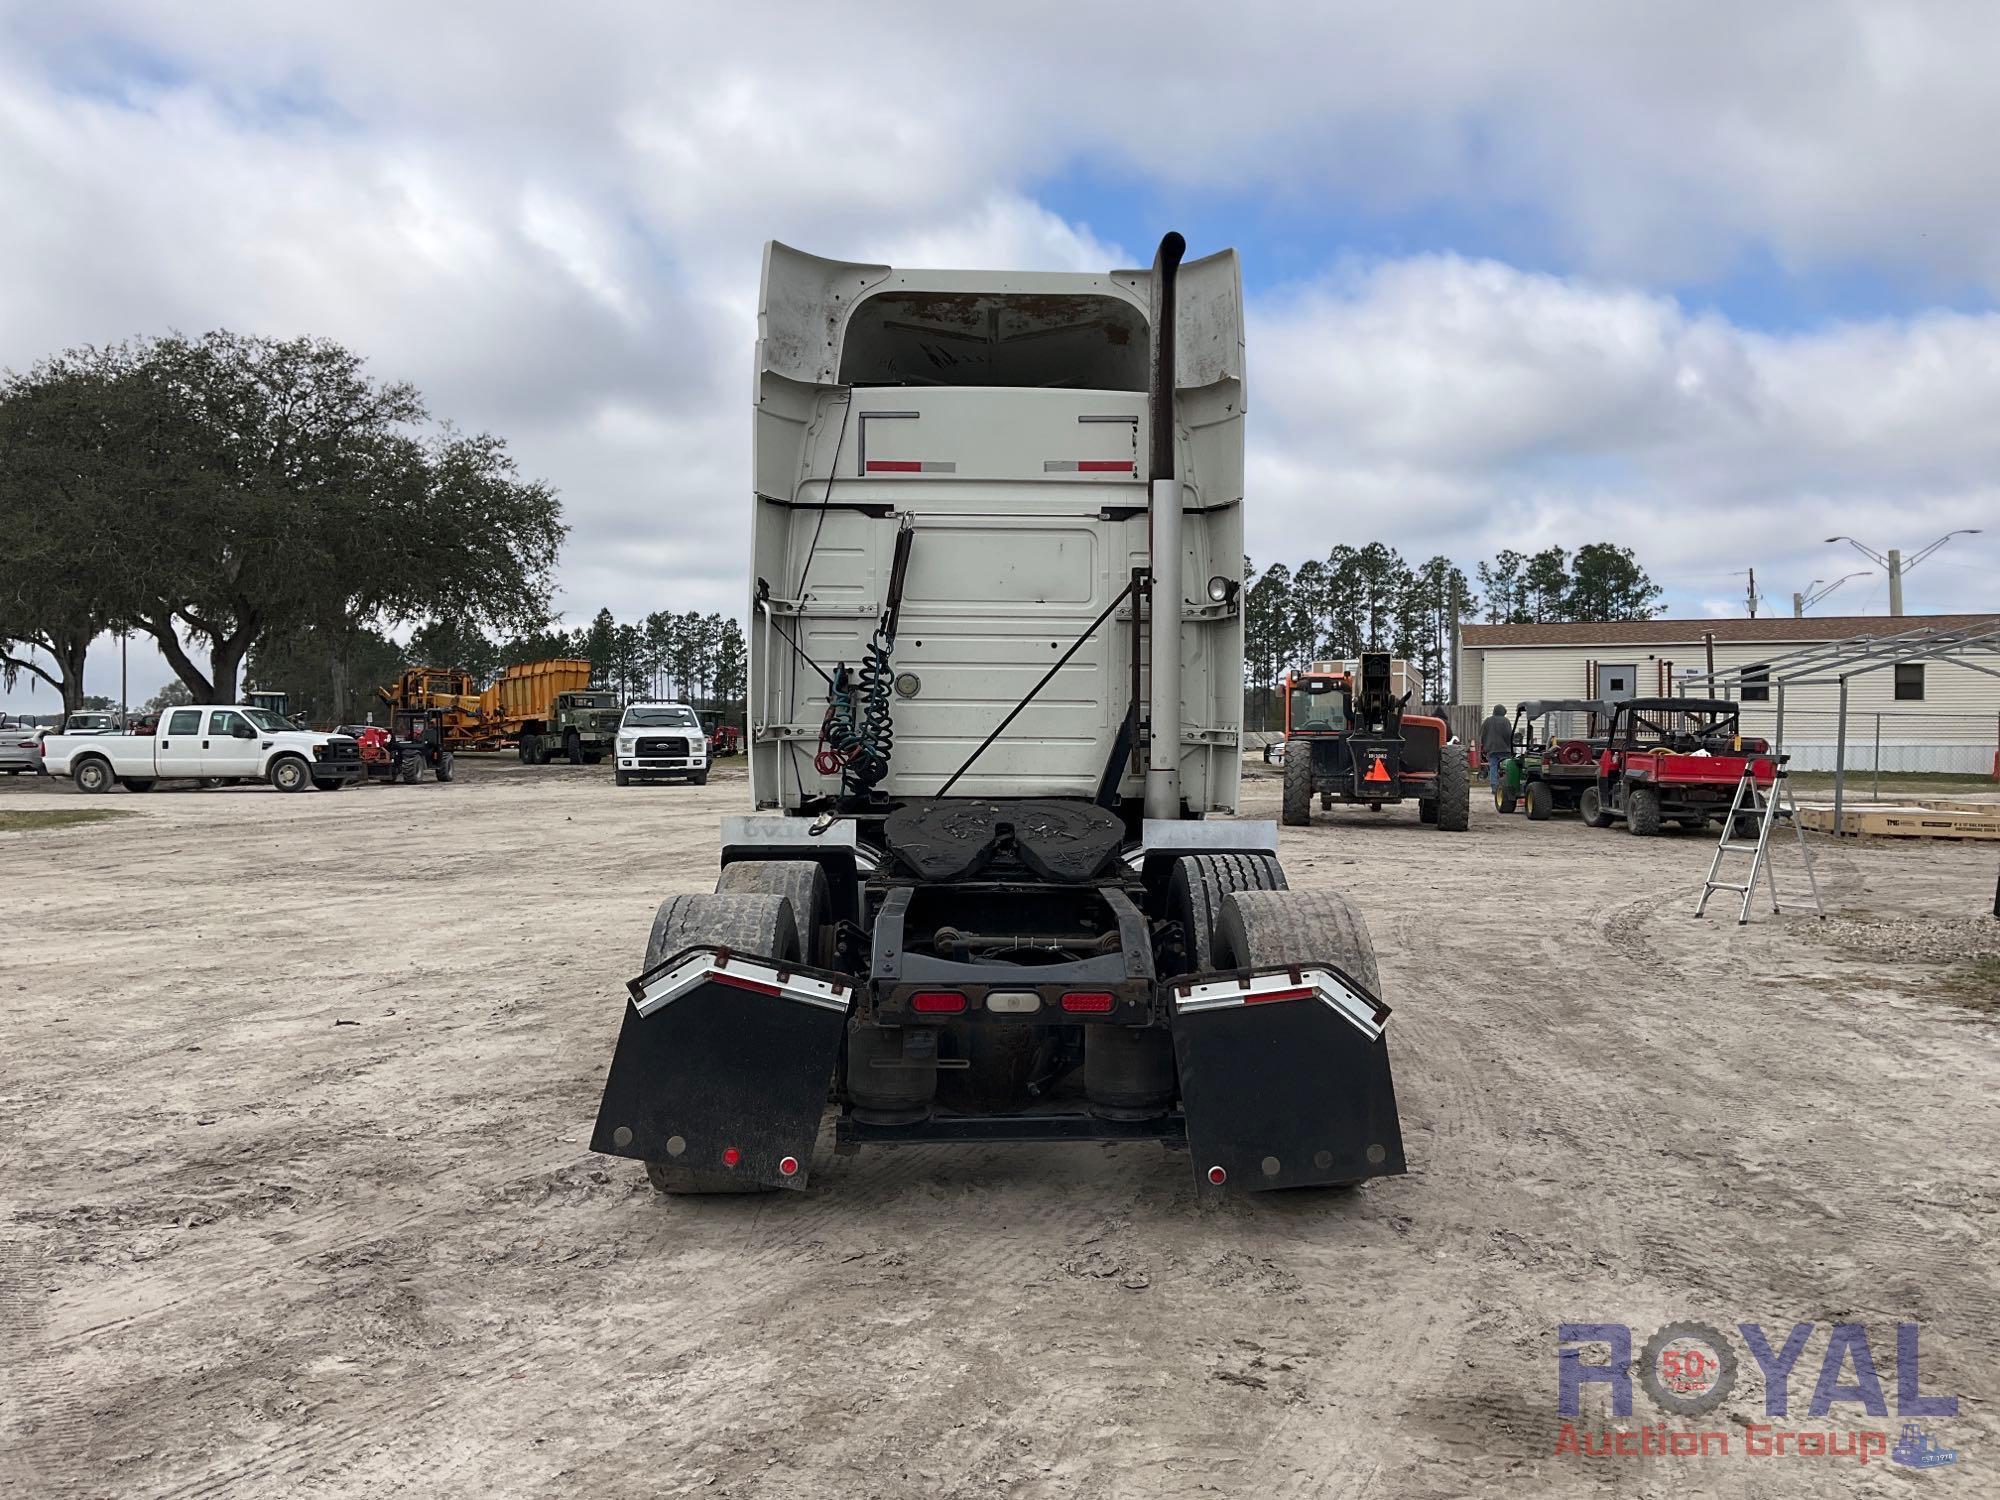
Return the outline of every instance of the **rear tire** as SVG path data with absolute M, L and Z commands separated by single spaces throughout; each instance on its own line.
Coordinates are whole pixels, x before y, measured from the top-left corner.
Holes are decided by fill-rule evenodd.
M 99 757 L 92 756 L 77 762 L 72 769 L 72 775 L 77 791 L 88 794 L 99 794 L 107 792 L 117 784 L 117 779 L 108 762 Z
M 1420 824 L 1427 826 L 1436 826 L 1438 819 L 1438 811 L 1435 799 L 1421 799 L 1418 804 L 1418 812 Z
M 1218 952 L 1227 967 L 1248 968 L 1321 962 L 1337 966 L 1379 998 L 1382 994 L 1375 953 L 1364 917 L 1343 895 L 1331 889 L 1233 892 L 1223 897 Z
M 1437 783 L 1436 826 L 1443 831 L 1465 831 L 1469 826 L 1469 765 L 1462 754 L 1454 754 L 1451 745 L 1442 746 Z
M 423 767 L 422 755 L 413 752 L 403 755 L 397 763 L 396 772 L 397 777 L 403 784 L 416 784 L 420 779 Z
M 1546 782 L 1535 781 L 1528 784 L 1525 792 L 1526 816 L 1530 821 L 1545 821 L 1551 818 L 1553 810 L 1553 792 Z
M 1254 891 L 1284 891 L 1289 887 L 1277 858 L 1266 854 L 1196 854 L 1175 860 L 1166 890 L 1166 914 L 1181 924 L 1190 972 L 1209 972 L 1217 966 L 1219 926 L 1223 901 L 1232 893 Z
M 677 895 L 659 906 L 645 951 L 644 972 L 689 947 L 710 944 L 785 962 L 798 962 L 801 954 L 790 900 L 780 895 L 758 894 Z M 729 1174 L 683 1167 L 671 1162 L 646 1161 L 648 1181 L 657 1191 L 674 1195 L 755 1193 L 776 1190 Z
M 1612 817 L 1603 810 L 1601 789 L 1593 785 L 1584 788 L 1579 795 L 1578 810 L 1583 822 L 1588 826 L 1601 829 L 1610 827 L 1613 821 Z
M 1282 821 L 1286 826 L 1304 827 L 1310 825 L 1313 793 L 1312 776 L 1313 758 L 1309 742 L 1288 742 L 1283 768 Z
M 578 737 L 573 734 L 566 737 L 564 744 L 564 752 L 569 765 L 578 766 L 584 764 L 584 754 Z
M 434 768 L 434 779 L 439 782 L 450 782 L 455 776 L 455 764 L 452 752 L 442 751 Z
M 344 779 L 333 778 L 331 779 L 315 779 L 312 784 L 315 790 L 323 792 L 336 792 L 344 789 L 347 784 Z
M 816 861 L 805 859 L 779 859 L 771 860 L 740 860 L 723 867 L 715 887 L 717 895 L 783 895 L 790 903 L 803 962 L 819 967 L 830 967 L 832 951 L 831 905 L 830 888 L 822 866 Z
M 1503 771 L 1500 781 L 1493 787 L 1493 799 L 1497 813 L 1510 814 L 1516 811 L 1519 801 L 1518 791 Z
M 593 766 L 601 763 L 603 756 L 601 753 L 596 753 L 586 752 L 583 757 L 584 764 Z
M 131 779 L 127 778 L 123 784 L 128 791 L 136 793 L 144 793 L 152 791 L 157 783 L 151 779 Z
M 1630 791 L 1627 801 L 1627 831 L 1636 836 L 1653 836 L 1660 832 L 1662 824 L 1661 806 L 1658 791 L 1648 787 L 1635 787 Z

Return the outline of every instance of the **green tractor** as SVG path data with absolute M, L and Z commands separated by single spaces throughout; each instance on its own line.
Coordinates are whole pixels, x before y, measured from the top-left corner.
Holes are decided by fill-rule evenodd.
M 517 744 L 519 759 L 528 764 L 546 764 L 559 756 L 573 765 L 597 764 L 614 749 L 622 711 L 617 694 L 606 691 L 572 691 L 556 694 L 547 718 L 524 722 Z
M 1514 753 L 1503 763 L 1494 795 L 1496 811 L 1510 814 L 1523 804 L 1529 820 L 1548 820 L 1556 811 L 1575 812 L 1584 789 L 1596 787 L 1599 759 L 1613 706 L 1604 700 L 1525 700 L 1516 709 Z

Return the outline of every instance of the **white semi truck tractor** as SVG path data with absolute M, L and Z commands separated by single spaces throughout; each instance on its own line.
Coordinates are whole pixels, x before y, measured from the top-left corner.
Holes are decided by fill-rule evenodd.
M 1241 764 L 1244 351 L 1239 265 L 1232 250 L 1181 264 L 1181 237 L 1167 236 L 1151 269 L 1077 273 L 912 270 L 820 259 L 773 242 L 765 252 L 755 371 L 748 728 L 752 812 L 724 819 L 717 891 L 661 905 L 627 1004 L 592 1147 L 642 1161 L 661 1191 L 695 1193 L 802 1188 L 830 1106 L 835 1150 L 939 1142 L 1157 1141 L 1186 1151 L 1200 1192 L 1340 1185 L 1405 1170 L 1379 978 L 1364 920 L 1336 892 L 1287 890 L 1273 822 L 1236 819 Z

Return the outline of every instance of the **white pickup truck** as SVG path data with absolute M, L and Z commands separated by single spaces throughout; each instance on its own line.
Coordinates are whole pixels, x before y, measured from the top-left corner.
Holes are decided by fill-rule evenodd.
M 80 792 L 101 793 L 121 783 L 134 792 L 149 791 L 162 779 L 263 780 L 282 791 L 337 790 L 364 775 L 358 745 L 352 737 L 301 730 L 277 714 L 254 706 L 179 706 L 166 711 L 155 735 L 49 735 L 43 742 L 44 766 L 51 774 L 72 779 Z
M 683 703 L 644 702 L 628 704 L 616 734 L 614 780 L 617 786 L 669 777 L 684 779 L 698 786 L 706 783 L 709 764 L 709 747 L 696 711 Z

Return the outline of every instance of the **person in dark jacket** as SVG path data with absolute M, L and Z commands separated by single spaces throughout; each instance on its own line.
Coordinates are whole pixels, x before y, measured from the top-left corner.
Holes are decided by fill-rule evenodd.
M 1503 762 L 1513 754 L 1513 731 L 1504 705 L 1496 703 L 1490 717 L 1482 723 L 1480 735 L 1481 751 L 1487 763 L 1489 781 L 1496 793 L 1500 785 Z

